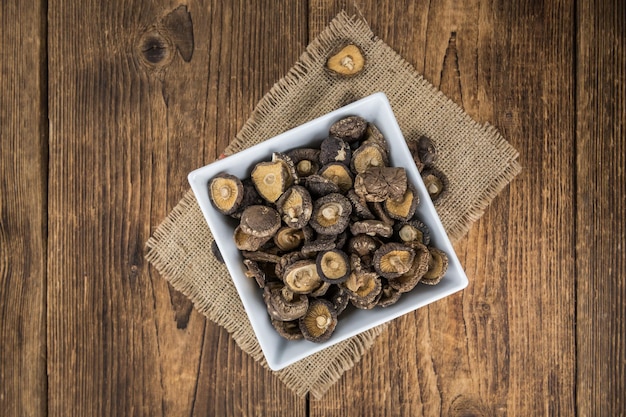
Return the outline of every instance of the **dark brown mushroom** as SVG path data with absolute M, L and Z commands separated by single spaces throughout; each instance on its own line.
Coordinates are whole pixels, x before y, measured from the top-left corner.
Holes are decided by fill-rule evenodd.
M 358 195 L 354 190 L 355 189 L 350 189 L 346 195 L 350 201 L 353 207 L 353 214 L 360 219 L 365 220 L 372 220 L 376 218 L 367 205 L 367 203 L 364 198 Z
M 350 230 L 353 235 L 364 234 L 371 236 L 379 236 L 387 238 L 392 236 L 393 232 L 393 228 L 390 226 L 379 220 L 365 220 L 361 221 L 355 222 L 350 225 Z
M 368 204 L 370 208 L 371 206 L 371 211 L 375 214 L 376 218 L 392 228 L 395 223 L 394 219 L 389 216 L 385 208 L 381 202 L 373 202 Z M 386 202 L 391 200 L 385 200 L 385 205 Z
M 348 243 L 348 249 L 349 253 L 357 255 L 361 257 L 363 256 L 372 255 L 380 246 L 380 242 L 373 237 L 365 234 L 357 234 L 350 239 Z
M 302 340 L 304 337 L 299 327 L 299 320 L 287 321 L 283 321 L 271 319 L 271 323 L 272 325 L 279 335 L 288 340 Z
M 368 122 L 364 119 L 358 116 L 349 116 L 343 118 L 332 124 L 329 130 L 329 134 L 333 137 L 339 138 L 349 143 L 353 143 L 362 139 L 368 126 Z
M 286 226 L 281 227 L 273 237 L 274 243 L 280 250 L 285 251 L 292 251 L 297 249 L 303 244 L 304 240 L 304 233 L 301 229 L 297 229 Z
M 324 281 L 318 288 L 309 294 L 310 297 L 316 297 L 314 298 L 322 297 L 326 294 L 328 290 L 331 286 L 331 283 Z
M 321 279 L 317 272 L 316 264 L 315 260 L 310 260 L 307 259 L 298 261 L 286 267 L 283 276 L 283 281 L 293 292 L 301 294 L 307 294 L 312 292 L 319 288 L 322 284 Z
M 420 160 L 425 166 L 430 166 L 434 164 L 437 160 L 437 153 L 436 148 L 433 142 L 429 137 L 422 135 L 416 140 L 417 146 L 417 153 Z
M 329 136 L 321 142 L 319 160 L 322 165 L 326 165 L 335 162 L 341 163 L 347 166 L 350 164 L 352 153 L 350 146 L 346 141 L 337 137 Z
M 365 65 L 365 58 L 361 49 L 356 44 L 343 44 L 336 48 L 331 54 L 327 61 L 325 66 L 330 73 L 342 77 L 351 77 L 361 72 Z
M 242 214 L 240 221 L 240 226 L 243 232 L 258 237 L 270 237 L 281 227 L 281 221 L 279 213 L 274 209 L 270 207 L 262 205 L 255 205 L 247 207 Z
M 308 296 L 301 294 L 297 294 L 293 292 L 286 286 L 274 284 L 265 286 L 264 293 L 264 298 L 270 317 L 277 320 L 286 321 L 290 321 L 298 319 L 306 314 L 309 304 Z
M 291 159 L 295 166 L 297 175 L 302 183 L 301 179 L 317 173 L 320 166 L 319 159 L 320 150 L 312 148 L 297 148 L 286 153 Z
M 350 296 L 351 300 L 355 300 L 361 305 L 369 303 L 377 297 L 381 290 L 382 286 L 381 280 L 377 274 L 373 272 L 365 272 L 357 273 L 353 271 L 348 278 L 342 285 L 346 290 Z M 359 305 L 355 305 L 355 306 L 360 308 Z
M 337 315 L 340 315 L 346 308 L 350 300 L 350 297 L 346 290 L 340 286 L 336 285 L 331 285 L 326 294 L 324 298 L 331 302 L 335 308 Z
M 352 206 L 347 198 L 338 193 L 331 193 L 316 200 L 314 204 L 313 211 L 309 224 L 315 231 L 321 234 L 332 235 L 336 235 L 345 230 L 349 223 Z
M 276 206 L 285 224 L 293 228 L 299 229 L 305 226 L 308 222 L 312 213 L 312 200 L 310 194 L 307 189 L 299 185 L 294 185 L 285 191 L 277 201 Z
M 301 249 L 301 253 L 308 255 L 316 255 L 318 252 L 328 250 L 334 249 L 337 245 L 336 244 L 336 235 L 330 235 L 318 234 L 315 240 L 311 240 L 305 243 Z
M 301 260 L 310 259 L 308 255 L 301 253 L 303 252 L 299 252 L 293 251 L 295 252 L 290 252 L 285 254 L 281 256 L 275 266 L 275 273 L 278 278 L 282 281 L 286 270 L 289 266 L 296 262 Z
M 430 285 L 435 285 L 439 283 L 443 278 L 446 274 L 449 262 L 447 254 L 443 251 L 437 248 L 429 247 L 430 259 L 428 265 L 428 271 L 424 275 L 421 281 L 422 283 Z
M 362 142 L 362 146 L 364 145 L 375 144 L 381 147 L 387 155 L 389 152 L 389 147 L 382 133 L 373 123 L 369 123 Z
M 331 181 L 337 185 L 342 193 L 345 193 L 353 187 L 353 176 L 348 167 L 342 163 L 336 162 L 325 164 L 319 171 L 319 175 Z
M 354 181 L 354 188 L 356 193 L 364 197 L 367 202 L 381 202 L 387 199 L 398 199 L 402 197 L 406 191 L 407 185 L 407 178 L 405 169 L 401 167 L 371 167 L 364 172 L 357 175 Z
M 440 171 L 432 167 L 423 170 L 421 174 L 424 184 L 433 203 L 435 203 L 444 197 L 448 193 L 449 183 L 447 177 Z
M 305 178 L 305 186 L 309 191 L 312 196 L 318 198 L 333 193 L 340 193 L 340 189 L 339 186 L 330 180 L 318 174 L 314 174 L 309 176 Z
M 428 249 L 424 244 L 417 243 L 412 246 L 415 252 L 415 256 L 410 269 L 405 273 L 398 277 L 387 280 L 390 286 L 401 293 L 410 292 L 419 283 L 427 272 L 430 258 L 430 254 Z
M 382 287 L 380 300 L 379 298 L 377 305 L 384 308 L 392 305 L 396 303 L 401 297 L 401 293 L 397 290 L 390 286 L 389 282 L 383 282 Z
M 386 212 L 391 218 L 402 221 L 407 221 L 413 217 L 419 203 L 419 197 L 415 188 L 410 182 L 408 182 L 406 191 L 401 199 L 395 200 L 389 199 L 385 200 L 384 205 Z
M 394 225 L 394 229 L 400 240 L 406 243 L 413 242 L 419 242 L 425 245 L 430 245 L 430 232 L 428 227 L 421 221 L 415 218 L 407 222 L 399 222 Z
M 241 203 L 243 201 L 244 193 L 243 185 L 239 178 L 233 175 L 225 173 L 220 173 L 211 179 L 208 186 L 210 201 L 217 210 L 226 215 L 230 215 L 234 213 L 238 210 Z
M 322 280 L 330 283 L 337 284 L 346 281 L 350 273 L 350 266 L 347 254 L 339 249 L 334 249 L 321 252 L 317 255 L 316 263 L 318 275 L 320 276 Z
M 305 339 L 312 342 L 321 343 L 327 341 L 335 330 L 337 323 L 337 314 L 332 303 L 323 299 L 316 299 L 309 302 L 309 307 L 305 315 L 299 319 L 299 327 Z
M 388 279 L 395 278 L 409 271 L 413 263 L 415 252 L 412 248 L 395 242 L 383 244 L 374 254 L 373 265 L 378 274 Z

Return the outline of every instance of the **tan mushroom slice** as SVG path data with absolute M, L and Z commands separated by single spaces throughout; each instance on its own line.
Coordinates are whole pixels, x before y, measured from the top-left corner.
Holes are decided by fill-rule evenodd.
M 270 203 L 274 203 L 282 195 L 284 191 L 292 185 L 294 181 L 290 167 L 282 160 L 279 159 L 272 162 L 261 162 L 256 164 L 251 174 L 252 181 L 260 196 Z
M 260 249 L 265 243 L 271 239 L 271 236 L 263 237 L 257 237 L 246 233 L 242 230 L 241 226 L 237 226 L 234 231 L 233 237 L 235 244 L 238 249 L 244 251 L 256 251 Z
M 350 264 L 346 253 L 338 249 L 334 249 L 332 250 L 324 251 L 319 253 L 316 260 L 317 271 L 322 280 L 329 283 L 337 284 L 346 281 L 350 273 Z
M 273 237 L 274 243 L 280 250 L 288 252 L 293 251 L 300 247 L 304 241 L 304 233 L 301 229 L 297 229 L 285 226 L 281 227 Z
M 354 44 L 349 44 L 344 46 L 340 46 L 328 59 L 326 63 L 326 67 L 330 72 L 339 76 L 348 77 L 354 76 L 362 71 L 365 65 L 365 58 L 360 48 Z
M 399 222 L 394 225 L 394 229 L 401 241 L 406 243 L 411 242 L 419 242 L 425 245 L 429 245 L 430 241 L 430 232 L 428 227 L 421 221 L 416 219 L 413 219 L 407 222 Z
M 358 303 L 365 304 L 370 302 L 376 298 L 382 289 L 382 284 L 378 275 L 373 272 L 367 272 L 357 273 L 353 271 L 345 282 L 341 285 L 347 291 L 350 296 L 351 300 L 356 300 Z
M 276 201 L 276 206 L 285 224 L 293 228 L 299 229 L 305 226 L 308 222 L 312 213 L 312 200 L 310 194 L 307 189 L 299 185 L 294 185 L 285 191 L 281 197 Z
M 294 293 L 303 294 L 307 294 L 312 292 L 319 288 L 322 284 L 321 279 L 317 272 L 316 264 L 315 260 L 304 259 L 296 262 L 286 267 L 283 276 L 283 281 Z
M 249 259 L 244 259 L 243 262 L 247 269 L 245 275 L 249 278 L 254 278 L 260 288 L 264 288 L 266 283 L 266 275 L 264 271 L 260 267 L 258 263 Z
M 272 325 L 279 335 L 288 340 L 302 340 L 304 337 L 299 327 L 299 320 L 287 321 L 283 321 L 271 319 L 271 323 Z
M 306 314 L 309 304 L 307 295 L 293 293 L 290 289 L 282 285 L 267 285 L 264 290 L 264 298 L 270 317 L 277 320 L 286 321 L 290 321 L 298 319 Z
M 405 169 L 401 167 L 371 167 L 364 172 L 357 175 L 354 181 L 354 188 L 356 193 L 364 197 L 367 202 L 381 202 L 387 199 L 398 199 L 402 197 L 406 191 L 407 185 L 407 178 Z
M 421 174 L 423 179 L 424 184 L 433 203 L 435 203 L 446 195 L 449 185 L 447 177 L 440 171 L 436 169 L 431 167 L 423 170 Z
M 337 235 L 345 230 L 349 223 L 352 206 L 349 200 L 339 193 L 331 193 L 316 200 L 314 204 L 313 213 L 311 218 L 309 224 L 317 233 L 328 235 Z
M 347 166 L 342 163 L 338 162 L 334 162 L 324 165 L 319 171 L 319 175 L 331 181 L 337 185 L 342 193 L 347 193 L 353 186 L 353 178 L 352 174 Z
M 220 173 L 211 179 L 208 186 L 210 199 L 213 205 L 217 210 L 226 215 L 230 215 L 236 212 L 239 208 L 244 196 L 244 189 L 241 180 L 235 176 L 225 173 Z
M 376 250 L 373 262 L 376 272 L 380 275 L 388 279 L 395 278 L 400 276 L 409 271 L 413 263 L 415 252 L 412 248 L 398 243 L 393 242 L 391 243 L 386 243 Z
M 379 236 L 387 238 L 393 236 L 393 228 L 389 225 L 379 220 L 364 220 L 351 223 L 350 230 L 353 235 L 364 234 L 371 236 Z
M 270 237 L 281 227 L 281 221 L 279 213 L 274 209 L 270 207 L 261 205 L 255 205 L 246 208 L 242 214 L 240 221 L 240 228 L 246 233 L 258 237 Z
M 429 265 L 428 266 L 428 271 L 424 275 L 421 281 L 422 283 L 430 285 L 435 285 L 439 283 L 443 278 L 447 270 L 449 262 L 447 255 L 444 251 L 433 247 L 429 247 L 430 257 Z
M 396 278 L 389 279 L 388 282 L 391 287 L 401 293 L 409 292 L 417 285 L 427 272 L 430 258 L 430 254 L 428 249 L 424 244 L 417 243 L 412 247 L 415 251 L 415 256 L 411 267 L 407 272 Z
M 419 197 L 414 186 L 409 182 L 405 193 L 404 194 L 401 199 L 395 200 L 389 199 L 384 201 L 384 207 L 387 213 L 391 218 L 402 221 L 407 221 L 413 217 L 419 203 Z
M 364 172 L 372 167 L 383 167 L 389 165 L 389 158 L 387 152 L 379 145 L 375 143 L 371 143 L 362 145 L 354 151 L 350 165 L 353 172 L 359 174 Z
M 299 319 L 299 327 L 305 339 L 312 342 L 321 343 L 327 341 L 335 330 L 337 323 L 337 314 L 332 303 L 323 299 L 316 299 L 309 302 L 309 307 L 305 315 Z
M 368 122 L 364 119 L 358 116 L 349 116 L 343 118 L 332 124 L 329 130 L 329 134 L 333 137 L 339 138 L 349 143 L 353 143 L 362 139 L 368 127 Z

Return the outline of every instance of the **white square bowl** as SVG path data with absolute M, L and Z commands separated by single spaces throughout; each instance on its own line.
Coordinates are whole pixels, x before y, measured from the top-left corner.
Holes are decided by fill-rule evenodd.
M 376 93 L 304 124 L 238 153 L 193 171 L 188 175 L 188 179 L 241 299 L 269 367 L 273 370 L 278 370 L 332 345 L 459 291 L 467 286 L 468 281 L 426 190 L 386 96 L 382 93 Z M 357 115 L 375 124 L 387 140 L 390 150 L 390 165 L 405 168 L 408 180 L 417 188 L 420 200 L 416 215 L 431 229 L 431 245 L 445 251 L 449 258 L 449 266 L 446 275 L 437 286 L 419 285 L 413 291 L 404 294 L 396 304 L 385 308 L 377 307 L 371 310 L 349 309 L 341 315 L 335 331 L 327 342 L 315 343 L 304 340 L 290 341 L 283 338 L 272 327 L 262 296 L 262 291 L 253 279 L 246 277 L 242 257 L 233 240 L 233 232 L 238 222 L 222 214 L 211 205 L 207 187 L 208 181 L 220 172 L 226 172 L 243 179 L 250 176 L 251 171 L 256 163 L 270 160 L 273 152 L 282 152 L 301 147 L 318 147 L 322 140 L 328 136 L 329 127 L 338 120 L 349 115 Z

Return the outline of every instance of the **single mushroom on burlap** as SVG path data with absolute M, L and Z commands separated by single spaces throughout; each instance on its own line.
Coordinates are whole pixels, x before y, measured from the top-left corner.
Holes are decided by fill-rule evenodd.
M 332 74 L 343 77 L 349 77 L 354 76 L 362 71 L 365 65 L 365 58 L 361 49 L 356 44 L 344 44 L 336 48 L 331 54 L 326 63 L 326 68 Z

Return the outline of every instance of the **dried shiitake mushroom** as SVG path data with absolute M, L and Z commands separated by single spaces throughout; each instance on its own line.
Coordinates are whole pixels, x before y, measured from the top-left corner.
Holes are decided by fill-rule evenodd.
M 233 175 L 225 173 L 221 173 L 213 177 L 209 182 L 209 196 L 212 203 L 217 210 L 226 215 L 231 215 L 237 211 L 243 199 L 244 193 L 243 185 L 240 179 Z
M 384 207 L 382 202 L 373 202 L 369 204 L 373 213 L 375 214 L 376 218 L 393 229 L 395 222 L 388 214 Z M 385 203 L 388 201 L 392 200 L 386 200 Z
M 339 186 L 330 180 L 322 176 L 317 174 L 313 174 L 305 178 L 305 186 L 309 191 L 312 197 L 318 198 L 332 193 L 340 193 L 340 189 Z
M 447 177 L 440 171 L 436 169 L 431 167 L 423 170 L 421 174 L 425 186 L 433 203 L 437 202 L 447 194 L 447 190 L 449 186 Z
M 391 242 L 383 245 L 375 251 L 373 262 L 376 272 L 381 276 L 389 279 L 398 277 L 409 271 L 413 263 L 415 252 L 412 248 L 395 242 Z
M 264 298 L 268 312 L 273 319 L 284 321 L 289 321 L 298 319 L 306 314 L 309 304 L 309 300 L 307 296 L 302 294 L 297 294 L 293 292 L 286 286 L 279 284 L 275 286 L 273 282 L 272 285 L 266 285 L 264 289 Z
M 287 163 L 285 158 L 276 158 L 271 162 L 260 162 L 256 164 L 251 174 L 252 181 L 260 196 L 272 204 L 284 193 L 283 192 L 293 184 L 294 180 L 292 169 L 296 170 Z
M 410 182 L 408 182 L 406 191 L 401 199 L 395 200 L 389 199 L 384 202 L 384 205 L 386 212 L 391 218 L 402 221 L 407 221 L 413 217 L 419 203 L 419 197 L 415 188 Z
M 355 189 L 350 189 L 346 195 L 352 204 L 353 208 L 353 214 L 358 218 L 362 220 L 372 220 L 376 218 L 367 205 L 367 203 L 364 198 L 358 195 L 354 190 Z
M 321 279 L 317 272 L 316 264 L 315 260 L 304 259 L 306 260 L 297 261 L 286 267 L 282 278 L 284 282 L 294 293 L 303 294 L 307 294 L 312 292 L 319 288 L 322 284 Z
M 421 281 L 422 283 L 430 285 L 435 285 L 439 283 L 444 276 L 447 270 L 449 262 L 447 255 L 445 252 L 437 248 L 429 247 L 430 258 L 428 266 L 428 271 L 424 275 Z
M 325 295 L 325 299 L 329 300 L 335 308 L 337 315 L 340 315 L 346 308 L 348 304 L 350 299 L 349 295 L 343 287 L 336 285 L 332 285 L 329 289 Z
M 389 150 L 388 144 L 383 135 L 377 127 L 373 123 L 369 123 L 364 136 L 363 140 L 362 145 L 376 144 L 379 146 L 388 154 Z
M 433 165 L 437 159 L 437 152 L 435 146 L 433 142 L 429 137 L 422 135 L 416 140 L 417 146 L 417 154 L 421 162 L 422 163 L 427 166 Z
M 304 241 L 304 232 L 300 229 L 285 226 L 281 227 L 273 237 L 274 243 L 280 250 L 285 251 L 294 251 L 302 245 Z
M 429 264 L 430 256 L 428 248 L 424 245 L 418 243 L 412 247 L 415 251 L 415 255 L 411 267 L 407 272 L 396 278 L 389 279 L 388 282 L 390 286 L 401 293 L 409 292 L 414 288 L 423 277 L 426 272 L 427 272 Z
M 292 150 L 286 153 L 291 159 L 295 167 L 298 178 L 301 179 L 317 173 L 320 166 L 319 160 L 320 150 L 311 148 L 300 148 Z
M 374 238 L 368 235 L 364 234 L 357 234 L 350 239 L 348 243 L 348 249 L 351 254 L 355 254 L 361 257 L 373 254 L 380 246 L 380 242 Z
M 243 232 L 258 237 L 271 237 L 281 226 L 280 214 L 274 209 L 270 207 L 262 205 L 255 205 L 246 208 L 242 214 L 240 221 L 240 226 Z
M 350 146 L 347 142 L 342 139 L 333 136 L 329 136 L 321 142 L 319 160 L 322 165 L 325 165 L 334 162 L 338 162 L 348 166 L 351 160 L 352 152 Z
M 311 240 L 305 243 L 301 249 L 301 252 L 306 255 L 315 255 L 321 251 L 334 249 L 337 246 L 336 241 L 336 235 L 330 235 L 318 234 L 315 240 Z
M 396 223 L 394 229 L 401 241 L 406 242 L 412 242 L 416 241 L 426 245 L 430 245 L 430 232 L 428 227 L 421 221 L 417 219 L 413 219 L 407 222 Z
M 361 72 L 365 64 L 365 58 L 360 48 L 356 45 L 352 44 L 341 46 L 334 51 L 328 59 L 326 63 L 326 67 L 331 73 L 345 77 L 351 77 Z
M 401 167 L 371 167 L 359 174 L 355 177 L 354 186 L 355 192 L 364 197 L 367 202 L 381 202 L 390 199 L 396 200 L 402 198 L 407 189 L 407 178 L 405 169 Z
M 343 282 L 348 279 L 350 272 L 350 266 L 347 254 L 341 250 L 337 249 L 336 249 L 319 252 L 316 261 L 318 275 L 320 276 L 323 281 L 336 284 Z
M 299 319 L 299 327 L 305 339 L 312 342 L 321 343 L 327 341 L 335 330 L 337 323 L 337 314 L 332 303 L 323 299 L 314 299 L 309 303 L 309 307 L 305 315 Z
M 383 307 L 387 307 L 396 303 L 401 297 L 401 293 L 397 290 L 390 286 L 389 282 L 383 282 L 382 287 L 380 300 L 379 298 L 378 302 L 378 306 Z
M 359 174 L 364 172 L 371 167 L 381 167 L 388 166 L 389 162 L 388 152 L 382 148 L 378 143 L 370 143 L 362 145 L 354 151 L 350 164 L 351 168 L 354 173 Z
M 295 185 L 287 189 L 276 202 L 276 206 L 285 224 L 293 228 L 299 229 L 305 226 L 308 222 L 312 213 L 312 201 L 309 191 L 304 187 L 299 185 Z
M 324 165 L 319 171 L 319 175 L 331 181 L 337 185 L 342 193 L 346 193 L 348 190 L 352 189 L 353 183 L 353 176 L 348 167 L 342 163 L 338 162 L 334 162 Z
M 351 300 L 356 300 L 358 305 L 354 305 L 357 307 L 367 304 L 375 299 L 376 299 L 382 288 L 382 284 L 378 275 L 373 272 L 364 272 L 358 273 L 353 271 L 348 278 L 342 285 L 346 290 L 350 296 Z
M 358 141 L 362 139 L 368 127 L 368 122 L 364 119 L 358 116 L 349 116 L 339 120 L 331 125 L 329 132 L 332 137 L 338 138 L 350 143 Z
M 257 262 L 272 263 L 277 263 L 280 261 L 281 257 L 277 255 L 272 253 L 266 252 L 260 250 L 252 251 L 241 250 L 241 253 L 244 258 L 252 260 Z
M 287 321 L 282 321 L 274 319 L 271 319 L 271 323 L 272 325 L 279 335 L 288 340 L 303 340 L 303 335 L 299 327 L 299 320 Z
M 336 193 L 331 193 L 320 198 L 315 201 L 312 215 L 309 224 L 315 231 L 321 234 L 332 235 L 336 235 L 345 230 L 349 223 L 352 206 L 347 198 L 340 194 Z

